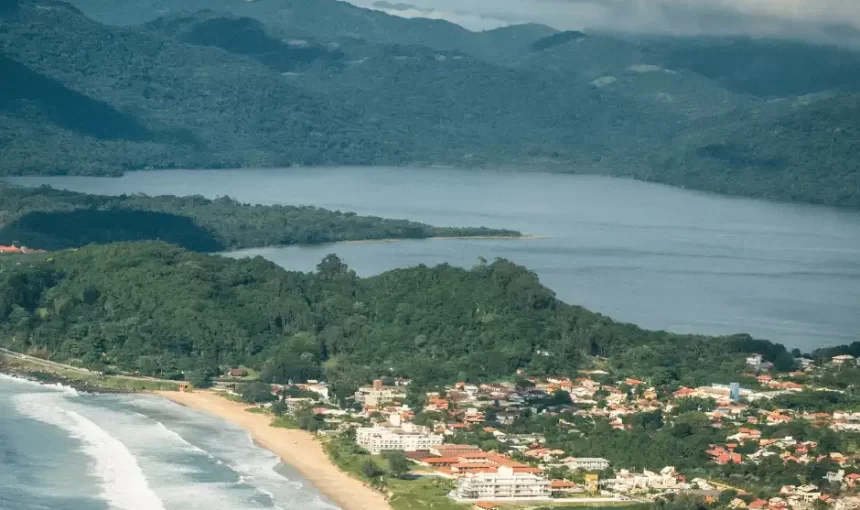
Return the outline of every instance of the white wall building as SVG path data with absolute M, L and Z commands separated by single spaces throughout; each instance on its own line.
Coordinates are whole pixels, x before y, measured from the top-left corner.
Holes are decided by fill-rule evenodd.
M 513 469 L 508 467 L 500 467 L 497 473 L 481 473 L 460 480 L 457 487 L 451 495 L 454 499 L 463 500 L 542 500 L 551 498 L 550 481 L 545 478 L 529 473 L 514 473 Z
M 383 386 L 382 380 L 375 380 L 372 386 L 359 388 L 354 397 L 356 401 L 361 403 L 367 407 L 378 407 L 382 404 L 397 400 L 402 400 L 406 398 L 406 393 L 397 387 Z
M 433 447 L 441 445 L 443 441 L 443 436 L 431 433 L 424 427 L 416 427 L 410 423 L 401 428 L 383 427 L 361 427 L 356 430 L 356 441 L 358 445 L 364 448 L 373 455 L 377 455 L 385 451 L 397 450 L 411 452 L 411 451 L 428 450 Z
M 580 469 L 588 471 L 599 471 L 607 468 L 611 465 L 608 460 L 601 458 L 579 458 L 569 457 L 562 460 L 562 462 L 569 470 L 576 470 Z
M 638 489 L 666 489 L 675 488 L 678 484 L 673 467 L 666 467 L 658 473 L 646 470 L 641 473 L 633 473 L 626 470 L 621 470 L 616 473 L 616 478 L 604 481 L 603 484 L 618 492 L 629 492 Z
M 758 369 L 762 363 L 762 355 L 758 354 L 754 354 L 746 358 L 746 364 L 751 367 Z

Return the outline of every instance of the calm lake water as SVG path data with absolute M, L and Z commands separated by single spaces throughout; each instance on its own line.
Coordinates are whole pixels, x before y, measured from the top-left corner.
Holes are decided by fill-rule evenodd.
M 276 170 L 175 171 L 131 173 L 122 178 L 34 177 L 9 179 L 15 183 L 30 185 L 46 184 L 77 191 L 105 194 L 133 193 L 217 196 L 227 195 L 251 203 L 309 205 L 394 218 L 404 218 L 444 226 L 483 226 L 515 229 L 544 238 L 531 240 L 433 240 L 255 249 L 230 254 L 234 256 L 261 255 L 289 269 L 311 270 L 326 253 L 337 253 L 361 275 L 373 275 L 392 268 L 445 262 L 470 267 L 480 255 L 488 259 L 503 257 L 530 268 L 564 300 L 644 327 L 674 331 L 719 334 L 743 332 L 806 349 L 860 340 L 860 212 L 719 196 L 640 182 L 592 176 L 443 169 L 371 168 L 295 168 Z

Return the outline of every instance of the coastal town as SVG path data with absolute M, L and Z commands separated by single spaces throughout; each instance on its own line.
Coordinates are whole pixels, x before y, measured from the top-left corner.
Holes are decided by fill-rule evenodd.
M 359 388 L 350 398 L 337 403 L 327 383 L 313 380 L 292 384 L 266 386 L 270 401 L 260 404 L 293 425 L 325 438 L 352 442 L 368 457 L 367 466 L 380 459 L 408 461 L 396 476 L 445 480 L 445 498 L 481 510 L 524 505 L 547 507 L 569 504 L 620 505 L 690 498 L 716 508 L 764 509 L 860 508 L 860 408 L 847 390 L 827 384 L 856 369 L 860 361 L 844 353 L 823 362 L 798 357 L 793 372 L 779 372 L 759 354 L 746 357 L 743 381 L 667 389 L 633 377 L 617 378 L 607 369 L 580 370 L 576 377 L 549 376 L 531 377 L 521 372 L 504 381 L 460 382 L 434 391 L 416 392 L 409 378 L 384 376 Z M 235 367 L 216 383 L 215 390 L 241 399 L 240 383 L 230 382 L 248 373 Z M 657 443 L 670 436 L 661 455 L 657 445 L 641 442 L 644 436 Z M 368 466 L 364 478 L 381 477 Z

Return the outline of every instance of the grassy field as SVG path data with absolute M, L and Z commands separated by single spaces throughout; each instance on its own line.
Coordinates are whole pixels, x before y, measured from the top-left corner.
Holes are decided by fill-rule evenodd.
M 470 504 L 457 503 L 447 497 L 447 493 L 454 488 L 454 481 L 436 477 L 424 477 L 413 480 L 406 480 L 388 479 L 388 485 L 391 492 L 389 502 L 394 510 L 416 510 L 420 509 L 435 510 L 466 510 L 471 508 Z

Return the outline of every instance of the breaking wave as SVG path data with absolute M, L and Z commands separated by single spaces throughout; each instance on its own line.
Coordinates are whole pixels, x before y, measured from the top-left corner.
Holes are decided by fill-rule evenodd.
M 151 489 L 133 454 L 119 441 L 93 422 L 73 410 L 65 409 L 60 406 L 62 399 L 49 393 L 41 394 L 24 394 L 16 397 L 16 407 L 18 411 L 36 420 L 62 428 L 82 443 L 82 451 L 93 460 L 93 473 L 100 481 L 101 492 L 100 496 L 108 503 L 111 509 L 122 510 L 165 510 L 163 503 Z

